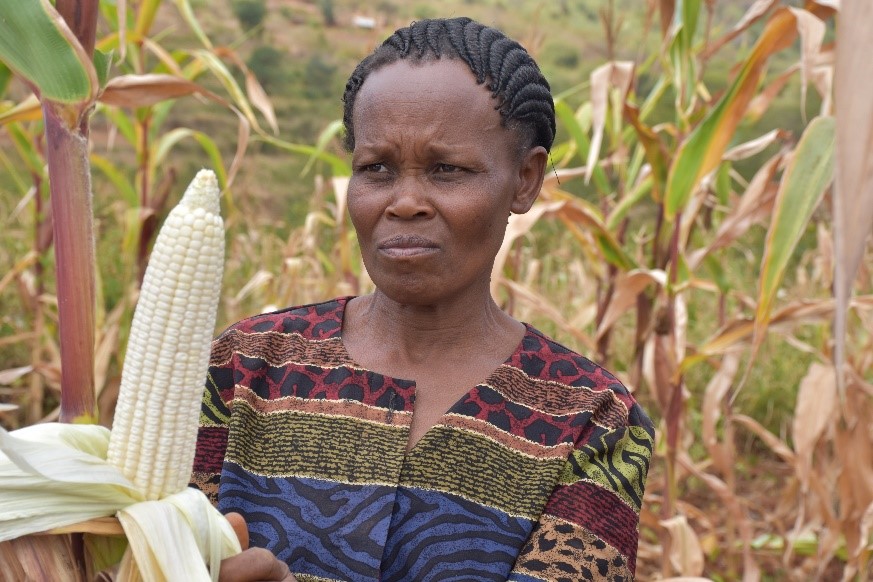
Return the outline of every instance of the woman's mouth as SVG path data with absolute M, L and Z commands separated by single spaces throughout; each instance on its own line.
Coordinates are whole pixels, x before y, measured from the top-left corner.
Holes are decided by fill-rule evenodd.
M 438 250 L 438 245 L 434 242 L 418 235 L 397 235 L 381 242 L 378 246 L 379 251 L 389 256 L 396 257 L 411 257 L 413 256 L 432 253 Z

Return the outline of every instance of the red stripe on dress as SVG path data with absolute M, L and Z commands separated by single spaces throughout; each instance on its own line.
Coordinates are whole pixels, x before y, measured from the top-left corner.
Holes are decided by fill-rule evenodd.
M 225 427 L 199 427 L 193 471 L 197 472 L 210 473 L 219 473 L 221 470 L 227 444 L 228 429 Z
M 638 541 L 637 531 L 638 515 L 614 494 L 603 488 L 588 482 L 581 481 L 568 486 L 558 486 L 551 496 L 545 508 L 545 513 L 584 527 L 615 548 L 628 559 L 630 564 L 635 564 Z

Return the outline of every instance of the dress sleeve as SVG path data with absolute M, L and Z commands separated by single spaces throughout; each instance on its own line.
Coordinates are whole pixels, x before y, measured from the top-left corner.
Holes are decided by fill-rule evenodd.
M 229 403 L 233 398 L 235 383 L 233 364 L 233 333 L 226 333 L 213 341 L 212 349 L 200 414 L 195 457 L 190 485 L 204 492 L 213 504 L 217 503 L 218 486 L 227 443 L 230 417 L 231 413 Z
M 629 413 L 628 425 L 610 429 L 595 426 L 589 437 L 577 444 L 570 456 L 541 516 L 516 562 L 509 578 L 513 582 L 588 580 L 632 580 L 635 574 L 639 517 L 645 482 L 654 443 L 654 432 L 650 420 L 635 403 Z

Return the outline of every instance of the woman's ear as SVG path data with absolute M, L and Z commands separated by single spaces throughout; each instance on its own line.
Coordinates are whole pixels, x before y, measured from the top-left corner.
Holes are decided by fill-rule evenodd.
M 519 168 L 519 186 L 511 207 L 511 212 L 518 214 L 526 213 L 532 206 L 539 194 L 544 178 L 544 174 L 549 157 L 545 147 L 537 146 L 528 150 L 522 157 Z

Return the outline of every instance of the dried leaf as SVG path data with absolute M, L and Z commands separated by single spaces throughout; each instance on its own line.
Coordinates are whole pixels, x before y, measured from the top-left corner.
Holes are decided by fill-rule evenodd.
M 113 106 L 133 108 L 150 106 L 166 100 L 199 93 L 205 93 L 204 89 L 197 84 L 186 79 L 166 74 L 151 74 L 135 75 L 131 74 L 115 77 L 108 82 L 103 92 L 99 97 L 99 101 Z
M 822 99 L 819 115 L 825 116 L 833 115 L 832 106 L 832 102 L 834 75 L 834 70 L 832 66 L 820 66 L 812 69 L 810 79 L 818 91 Z
M 869 31 L 873 28 L 873 3 L 861 0 L 842 2 L 837 31 L 836 59 L 834 76 L 835 109 L 837 118 L 834 208 L 834 227 L 836 266 L 834 282 L 834 294 L 838 303 L 834 325 L 835 367 L 841 371 L 845 356 L 846 314 L 852 287 L 873 223 L 873 110 L 870 106 L 873 101 L 873 38 Z
M 675 338 L 670 334 L 651 334 L 644 345 L 643 360 L 643 376 L 652 391 L 654 398 L 663 414 L 667 416 L 678 375 L 678 368 L 675 350 Z
M 796 456 L 790 447 L 783 441 L 770 432 L 757 421 L 745 415 L 737 414 L 731 416 L 731 421 L 741 425 L 745 427 L 760 438 L 770 449 L 784 460 L 793 466 L 796 466 Z
M 0 371 L 0 385 L 10 385 L 18 379 L 33 371 L 33 366 L 28 365 L 28 366 L 17 367 Z
M 118 341 L 120 332 L 122 316 L 125 312 L 125 302 L 119 302 L 112 310 L 103 326 L 97 330 L 95 357 L 95 389 L 98 396 L 105 387 L 112 358 L 118 349 Z
M 669 558 L 674 569 L 684 576 L 696 577 L 702 574 L 704 566 L 704 555 L 698 537 L 687 521 L 685 515 L 678 515 L 659 522 L 669 532 L 671 540 Z
M 671 166 L 665 198 L 665 211 L 668 218 L 672 218 L 684 208 L 702 178 L 713 170 L 720 162 L 726 148 L 733 136 L 757 88 L 767 62 L 771 55 L 791 45 L 797 33 L 796 18 L 788 8 L 780 8 L 769 20 L 757 43 L 736 78 L 717 105 L 711 109 L 706 119 L 699 125 L 682 145 Z
M 597 68 L 590 74 L 592 113 L 592 138 L 591 145 L 586 163 L 586 182 L 590 180 L 593 169 L 597 163 L 604 132 L 610 88 L 616 88 L 620 92 L 622 104 L 625 100 L 634 74 L 634 63 L 629 61 L 622 61 L 608 63 Z
M 161 45 L 149 38 L 143 38 L 142 41 L 143 47 L 145 48 L 155 55 L 162 64 L 167 67 L 172 74 L 181 78 L 185 76 L 183 71 L 179 65 L 170 53 L 164 49 Z
M 528 233 L 536 222 L 546 214 L 556 211 L 565 205 L 563 201 L 555 201 L 551 202 L 536 202 L 526 214 L 514 214 L 510 215 L 503 242 L 496 256 L 493 266 L 491 280 L 491 290 L 492 296 L 496 296 L 497 290 L 508 255 L 515 241 L 520 237 Z
M 809 489 L 809 474 L 813 467 L 813 454 L 817 443 L 827 427 L 836 422 L 836 380 L 834 368 L 814 362 L 800 382 L 794 416 L 792 422 L 792 435 L 794 443 L 794 449 L 798 462 L 796 468 L 804 493 Z
M 349 177 L 343 176 L 332 177 L 331 182 L 333 187 L 336 204 L 336 220 L 338 224 L 345 219 L 348 194 Z
M 637 298 L 649 285 L 654 284 L 661 287 L 665 286 L 667 281 L 666 273 L 661 270 L 634 270 L 618 277 L 615 283 L 613 293 L 596 332 L 596 337 L 598 341 L 608 331 L 621 315 L 625 313 L 636 304 Z
M 751 226 L 764 215 L 769 215 L 777 190 L 772 181 L 783 158 L 783 154 L 778 154 L 766 162 L 755 175 L 733 211 L 723 219 L 715 236 L 708 246 L 690 253 L 688 261 L 690 269 L 695 270 L 705 257 L 715 251 L 730 245 L 748 231 Z
M 34 94 L 30 94 L 27 98 L 14 106 L 4 111 L 0 111 L 0 125 L 16 122 L 37 120 L 42 118 L 42 111 L 40 101 Z
M 246 93 L 250 101 L 264 116 L 273 131 L 274 134 L 278 134 L 279 130 L 275 112 L 272 103 L 257 78 L 250 70 L 244 61 L 240 58 L 236 52 L 226 47 L 220 47 L 215 49 L 216 54 L 230 60 L 243 71 L 245 78 Z
M 795 16 L 797 23 L 797 28 L 801 41 L 801 57 L 800 61 L 801 79 L 801 110 L 805 115 L 807 89 L 812 70 L 825 35 L 825 23 L 814 15 L 805 10 L 794 8 L 789 8 Z
M 704 445 L 709 453 L 714 465 L 722 475 L 730 474 L 731 466 L 734 462 L 725 449 L 719 442 L 717 431 L 718 422 L 721 416 L 721 407 L 731 387 L 738 370 L 740 358 L 738 354 L 729 354 L 722 359 L 720 368 L 708 383 L 704 392 L 701 434 Z
M 503 279 L 502 283 L 508 287 L 516 299 L 527 304 L 539 314 L 541 314 L 571 336 L 582 345 L 592 352 L 596 352 L 597 348 L 595 341 L 576 326 L 566 320 L 566 313 L 553 304 L 545 297 L 527 286 L 508 279 Z
M 780 139 L 784 139 L 785 133 L 783 130 L 775 129 L 757 138 L 738 145 L 725 152 L 722 160 L 733 161 L 739 161 L 756 155 Z
M 755 0 L 731 31 L 724 35 L 705 49 L 701 56 L 702 59 L 707 60 L 713 55 L 723 46 L 747 29 L 769 11 L 777 2 L 777 0 Z
M 751 123 L 757 122 L 769 107 L 772 102 L 779 94 L 794 74 L 800 67 L 798 63 L 790 67 L 778 76 L 762 91 L 752 99 L 747 109 L 746 118 Z

